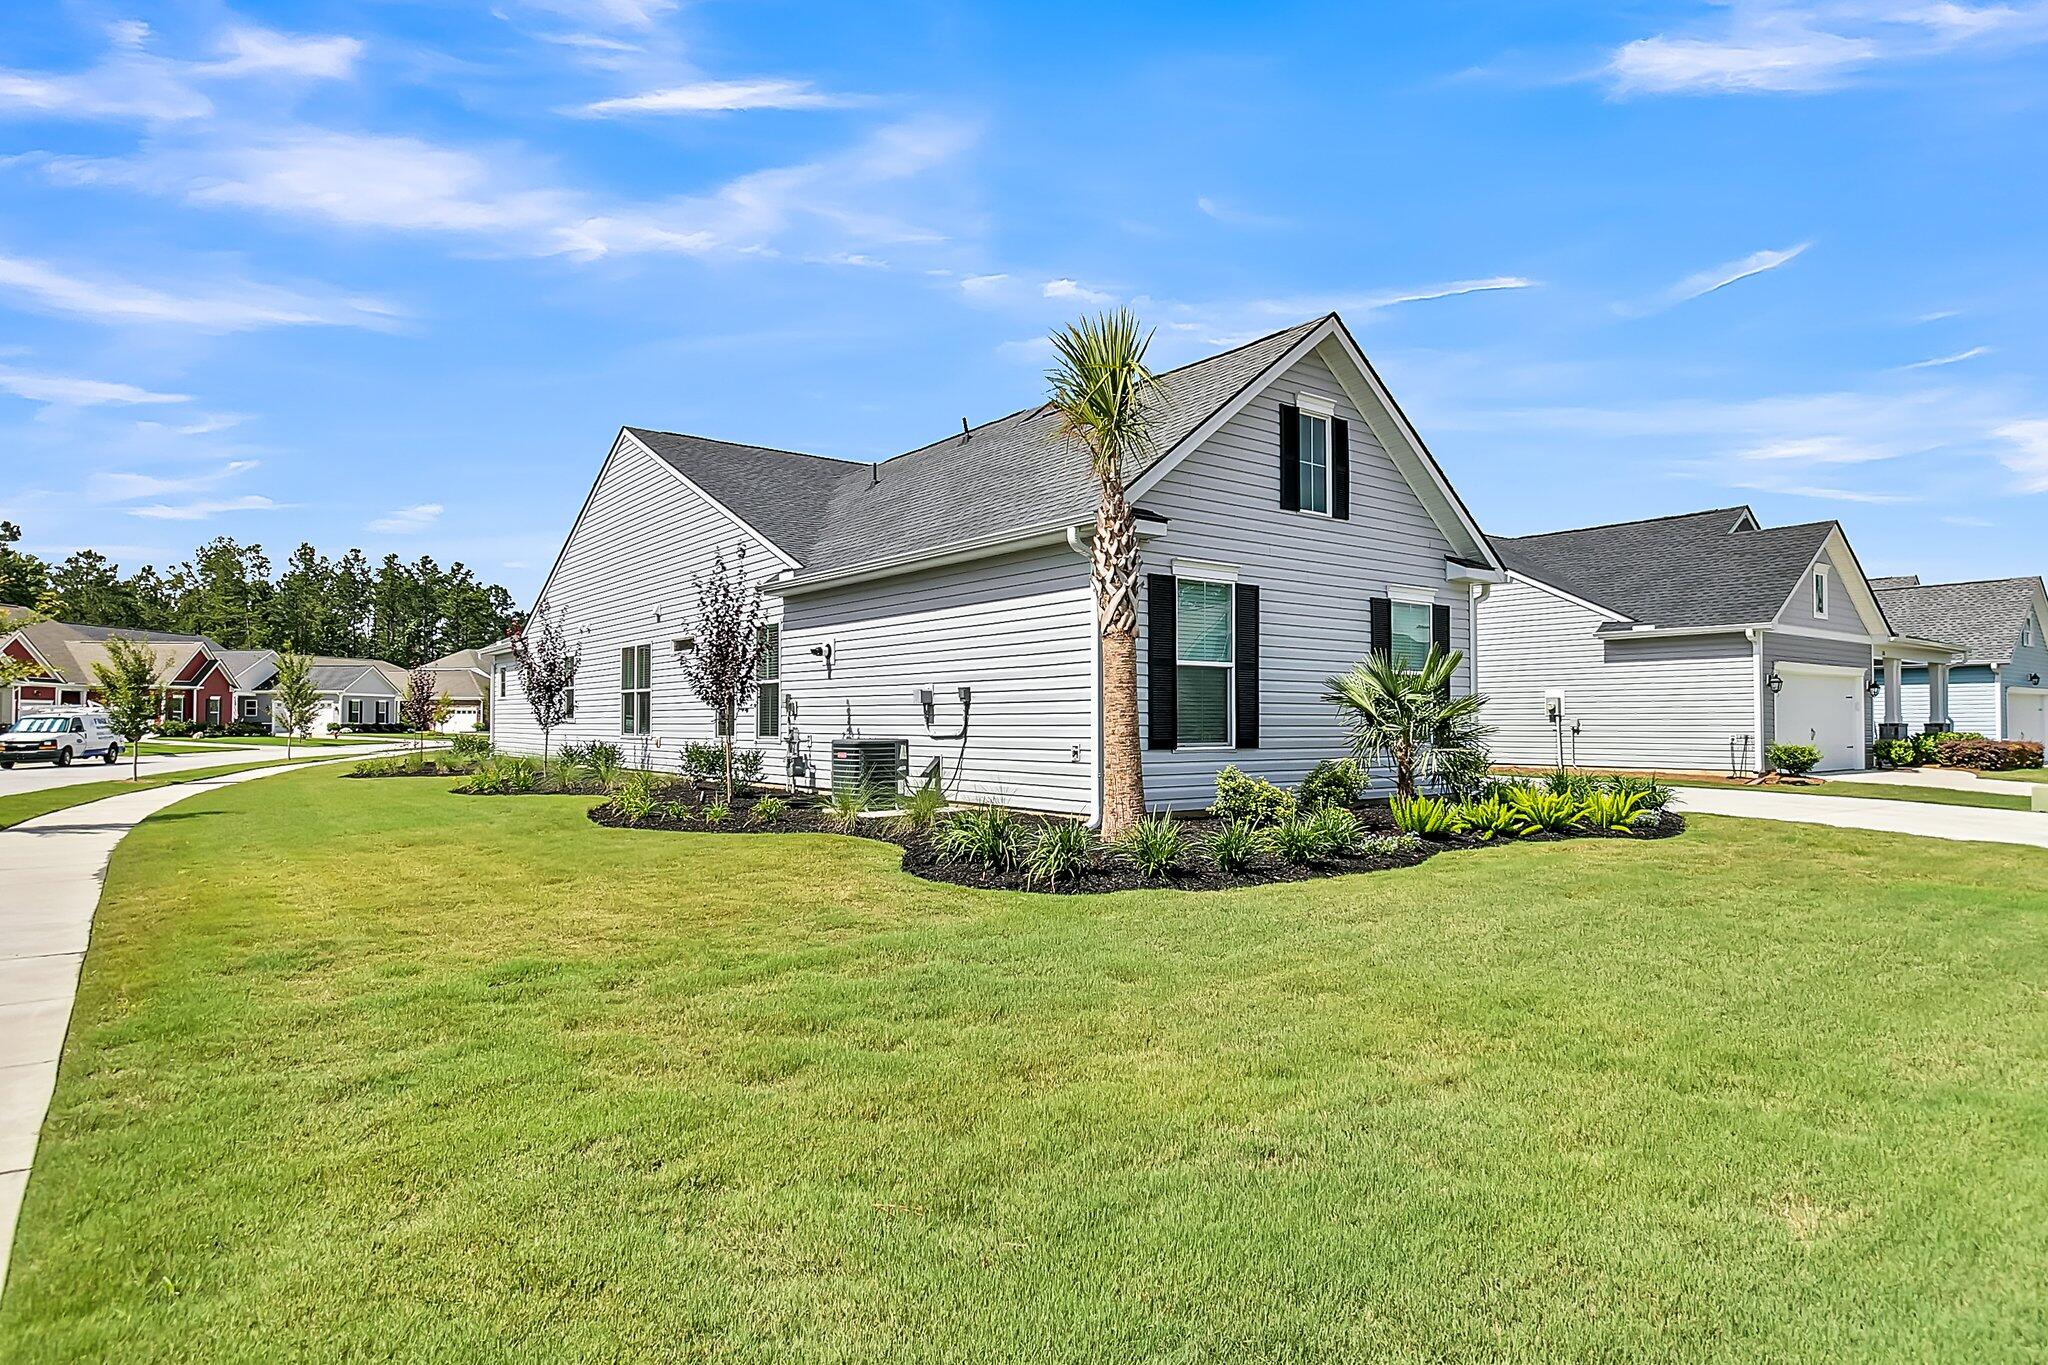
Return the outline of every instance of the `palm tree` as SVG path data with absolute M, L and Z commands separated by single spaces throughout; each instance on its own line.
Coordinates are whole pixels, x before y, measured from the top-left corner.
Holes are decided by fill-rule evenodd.
M 1125 473 L 1152 453 L 1151 421 L 1161 395 L 1161 383 L 1145 364 L 1150 337 L 1127 309 L 1090 319 L 1084 318 L 1051 337 L 1059 361 L 1048 374 L 1049 404 L 1059 417 L 1061 434 L 1086 446 L 1098 494 L 1091 566 L 1102 652 L 1103 763 L 1104 803 L 1101 834 L 1106 839 L 1116 839 L 1145 817 L 1145 808 L 1137 700 L 1137 598 L 1139 555 L 1134 517 L 1125 492 Z
M 1324 699 L 1334 703 L 1344 715 L 1356 757 L 1365 764 L 1385 763 L 1393 767 L 1397 795 L 1407 799 L 1416 796 L 1418 779 L 1433 777 L 1484 752 L 1484 741 L 1494 732 L 1479 719 L 1487 699 L 1477 693 L 1453 698 L 1449 686 L 1463 655 L 1433 647 L 1420 670 L 1403 669 L 1385 653 L 1374 653 L 1345 674 L 1328 678 Z

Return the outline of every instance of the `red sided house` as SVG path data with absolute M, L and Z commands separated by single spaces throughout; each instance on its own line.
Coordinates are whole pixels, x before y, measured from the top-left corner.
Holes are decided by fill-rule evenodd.
M 220 648 L 202 636 L 42 621 L 20 627 L 0 638 L 0 653 L 30 671 L 0 691 L 0 724 L 9 724 L 18 715 L 51 704 L 75 704 L 100 700 L 92 665 L 107 660 L 107 641 L 118 636 L 154 649 L 165 680 L 163 717 L 218 725 L 232 719 L 232 681 L 220 662 Z

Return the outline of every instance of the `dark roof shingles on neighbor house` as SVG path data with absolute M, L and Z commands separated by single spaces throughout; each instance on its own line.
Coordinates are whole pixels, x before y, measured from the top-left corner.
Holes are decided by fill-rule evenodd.
M 1676 516 L 1518 537 L 1489 537 L 1507 568 L 1644 625 L 1671 628 L 1753 625 L 1772 621 L 1794 592 L 1837 523 L 1831 521 L 1760 529 L 1748 507 L 1732 507 Z
M 1894 628 L 1908 635 L 1948 641 L 1967 648 L 1967 663 L 2009 663 L 2024 625 L 2043 588 L 2040 578 L 2018 578 L 1947 584 L 1922 585 L 1914 575 L 1909 584 L 1893 579 L 1877 580 L 1879 601 Z
M 1025 410 L 872 465 L 628 427 L 628 433 L 803 565 L 806 576 L 846 570 L 1017 531 L 1087 521 L 1094 516 L 1095 500 L 1085 449 L 1059 434 L 1056 417 L 1043 407 Z M 1326 319 L 1318 318 L 1163 374 L 1164 400 L 1155 422 L 1156 455 L 1167 453 Z

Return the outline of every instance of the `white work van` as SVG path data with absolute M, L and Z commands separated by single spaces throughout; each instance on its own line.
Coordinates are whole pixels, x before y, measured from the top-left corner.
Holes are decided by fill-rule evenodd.
M 62 767 L 76 760 L 98 757 L 111 766 L 121 756 L 121 740 L 109 727 L 105 713 L 96 706 L 58 706 L 23 715 L 0 734 L 0 769 L 11 769 L 16 763 L 47 762 Z

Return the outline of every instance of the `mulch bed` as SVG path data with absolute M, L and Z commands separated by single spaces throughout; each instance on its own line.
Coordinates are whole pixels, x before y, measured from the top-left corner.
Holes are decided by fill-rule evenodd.
M 923 835 L 897 836 L 886 819 L 865 819 L 851 834 L 903 848 L 902 869 L 927 880 L 981 889 L 1035 891 L 1056 894 L 1097 894 L 1129 890 L 1220 890 L 1411 867 L 1445 851 L 1578 839 L 1644 840 L 1674 837 L 1686 828 L 1683 815 L 1667 809 L 1632 833 L 1584 830 L 1482 840 L 1468 836 L 1451 836 L 1369 854 L 1291 865 L 1268 852 L 1246 870 L 1227 874 L 1201 856 L 1201 845 L 1228 822 L 1204 814 L 1176 817 L 1188 835 L 1192 853 L 1183 867 L 1160 879 L 1148 879 L 1120 859 L 1103 852 L 1072 879 L 1051 885 L 1028 881 L 1020 871 L 947 860 Z M 670 794 L 691 807 L 692 818 L 678 819 L 659 813 L 637 821 L 626 818 L 608 802 L 590 809 L 588 819 L 607 828 L 675 832 L 733 834 L 849 833 L 824 823 L 822 810 L 797 798 L 777 797 L 790 803 L 770 819 L 754 823 L 748 816 L 753 802 L 744 796 L 734 802 L 725 823 L 707 825 L 693 813 L 702 806 L 681 786 Z M 1375 835 L 1397 835 L 1389 807 L 1378 803 L 1355 810 L 1364 831 Z

